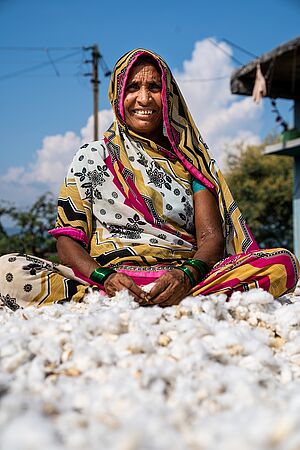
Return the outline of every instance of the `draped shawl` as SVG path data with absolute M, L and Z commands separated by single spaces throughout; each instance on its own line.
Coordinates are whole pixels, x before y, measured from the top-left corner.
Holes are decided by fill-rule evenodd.
M 256 250 L 258 247 L 247 225 L 245 220 L 232 196 L 227 184 L 215 161 L 208 152 L 208 147 L 202 138 L 189 111 L 183 96 L 166 62 L 158 55 L 148 50 L 139 48 L 127 53 L 117 61 L 111 79 L 109 90 L 109 96 L 116 118 L 114 125 L 105 135 L 107 142 L 119 149 L 125 144 L 116 129 L 119 128 L 137 140 L 141 140 L 149 146 L 155 147 L 154 143 L 128 130 L 125 122 L 123 105 L 126 83 L 131 67 L 144 55 L 153 58 L 161 68 L 162 86 L 163 125 L 164 134 L 168 137 L 175 155 L 192 176 L 198 180 L 216 196 L 222 219 L 222 223 L 225 245 L 225 251 L 227 255 Z M 124 186 L 128 193 L 129 186 Z M 166 157 L 170 156 L 165 150 Z
M 138 49 L 128 53 L 117 62 L 110 83 L 109 96 L 115 115 L 115 121 L 104 134 L 104 139 L 83 145 L 74 157 L 59 195 L 56 228 L 50 232 L 53 236 L 68 235 L 84 244 L 92 257 L 102 265 L 118 266 L 131 263 L 142 267 L 147 266 L 154 271 L 156 264 L 181 264 L 186 258 L 192 258 L 197 249 L 196 234 L 194 227 L 194 211 L 191 184 L 192 176 L 199 181 L 216 196 L 221 216 L 225 247 L 225 256 L 241 253 L 247 253 L 258 248 L 244 220 L 214 159 L 210 157 L 207 146 L 202 139 L 170 70 L 161 57 L 147 50 Z M 132 65 L 144 55 L 154 59 L 161 69 L 162 87 L 163 132 L 172 146 L 166 149 L 146 138 L 135 133 L 125 124 L 123 107 L 126 83 Z

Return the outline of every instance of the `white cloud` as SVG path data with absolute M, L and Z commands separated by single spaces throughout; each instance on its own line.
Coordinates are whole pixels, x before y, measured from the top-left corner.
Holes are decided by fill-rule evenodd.
M 228 55 L 232 53 L 231 49 L 227 44 L 214 41 L 219 47 L 213 44 L 209 38 L 196 43 L 190 60 L 184 61 L 182 70 L 175 70 L 175 76 L 182 91 L 194 119 L 204 139 L 210 147 L 211 154 L 219 161 L 220 165 L 224 167 L 224 150 L 231 142 L 233 146 L 242 139 L 246 139 L 248 143 L 260 142 L 259 132 L 260 128 L 260 119 L 262 111 L 262 105 L 258 106 L 248 97 L 242 99 L 230 93 L 230 76 L 234 68 Z M 188 81 L 194 79 L 203 80 L 214 79 L 216 81 Z
M 103 135 L 104 131 L 106 131 L 113 121 L 113 114 L 112 110 L 103 110 L 101 111 L 100 111 L 98 116 L 99 124 L 99 136 Z M 93 129 L 94 123 L 93 116 L 90 116 L 87 122 L 86 126 L 81 129 L 81 134 L 83 142 L 89 142 L 93 140 L 94 140 L 93 133 Z
M 226 54 L 231 54 L 231 49 L 227 44 L 214 42 L 218 44 L 220 48 L 213 44 L 209 38 L 196 43 L 190 59 L 183 62 L 182 70 L 175 70 L 174 74 L 183 93 L 189 108 L 202 135 L 211 149 L 211 154 L 218 160 L 220 167 L 224 165 L 225 149 L 231 149 L 241 142 L 256 143 L 260 141 L 259 134 L 262 106 L 255 105 L 251 98 L 241 99 L 230 94 L 229 81 L 233 68 L 230 58 Z M 5 186 L 1 193 L 1 197 L 13 200 L 19 203 L 29 202 L 45 191 L 50 190 L 56 195 L 74 154 L 82 143 L 93 140 L 93 117 L 91 116 L 78 135 L 71 130 L 62 135 L 46 136 L 43 140 L 42 147 L 36 151 L 35 163 L 25 167 L 11 166 L 6 173 L 0 177 L 1 184 Z M 99 135 L 103 134 L 113 120 L 112 110 L 101 110 L 99 114 Z M 214 81 L 199 82 L 194 79 L 211 79 L 218 78 Z
M 4 175 L 0 176 L 0 180 L 5 186 L 1 193 L 1 198 L 9 198 L 20 203 L 21 198 L 24 203 L 24 191 L 26 199 L 35 198 L 48 189 L 56 195 L 63 180 L 69 165 L 75 153 L 83 143 L 93 140 L 93 115 L 88 120 L 86 126 L 81 129 L 80 137 L 71 131 L 67 131 L 64 135 L 59 134 L 51 136 L 46 136 L 43 140 L 42 147 L 36 151 L 36 162 L 25 168 L 16 166 L 10 167 Z M 113 119 L 112 111 L 108 110 L 104 110 L 99 113 L 99 135 L 102 135 L 111 123 Z M 19 195 L 22 191 L 22 196 Z

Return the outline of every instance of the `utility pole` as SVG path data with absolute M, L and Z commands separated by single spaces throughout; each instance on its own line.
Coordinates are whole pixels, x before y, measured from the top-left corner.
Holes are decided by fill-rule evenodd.
M 99 51 L 98 45 L 94 44 L 93 46 L 83 47 L 84 50 L 91 51 L 91 55 L 92 59 L 83 61 L 86 63 L 92 63 L 92 73 L 85 73 L 84 76 L 91 76 L 91 81 L 93 88 L 93 105 L 94 127 L 94 140 L 98 140 L 99 138 L 98 132 L 99 130 L 98 107 L 99 103 L 99 86 L 100 82 L 98 74 L 98 70 L 99 62 L 101 63 L 101 66 L 105 76 L 106 77 L 111 75 L 111 73 L 103 59 L 103 57 Z
M 94 109 L 93 107 L 94 119 L 94 140 L 98 140 L 98 127 L 99 123 L 98 118 L 98 110 L 99 90 L 99 86 L 100 82 L 98 79 L 98 65 L 100 57 L 100 54 L 97 45 L 93 45 L 92 50 L 92 61 L 93 73 L 92 77 L 91 82 L 93 86 L 93 101 Z
M 84 49 L 92 52 L 91 57 L 92 55 L 92 60 L 85 60 L 85 63 L 92 63 L 92 73 L 87 73 L 83 75 L 87 76 L 91 76 L 91 82 L 93 86 L 93 105 L 94 127 L 94 140 L 98 140 L 98 133 L 99 127 L 98 114 L 99 92 L 99 86 L 100 82 L 98 76 L 98 68 L 99 60 L 101 56 L 98 47 L 95 43 L 93 46 L 88 47 L 84 47 Z

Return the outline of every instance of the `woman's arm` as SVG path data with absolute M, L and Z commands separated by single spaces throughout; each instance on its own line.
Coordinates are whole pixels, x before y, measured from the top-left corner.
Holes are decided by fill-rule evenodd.
M 83 247 L 80 243 L 71 238 L 67 236 L 62 235 L 57 238 L 57 250 L 60 261 L 65 265 L 72 268 L 77 270 L 81 273 L 86 277 L 89 277 L 94 270 L 100 266 L 89 254 Z
M 221 222 L 221 218 L 217 202 L 214 196 L 208 189 L 198 191 L 194 194 L 195 226 L 197 245 L 197 250 L 193 258 L 202 260 L 211 268 L 218 261 L 224 257 L 224 240 Z M 175 269 L 167 273 L 158 280 L 150 292 L 148 298 L 152 304 L 159 304 L 162 306 L 168 306 L 180 303 L 181 300 L 186 297 L 191 288 L 190 281 L 182 271 L 175 268 Z M 197 280 L 199 276 L 197 269 L 193 267 L 188 266 L 189 270 L 193 273 L 195 279 Z
M 197 244 L 197 250 L 194 256 L 194 259 L 199 259 L 207 263 L 210 268 L 217 262 L 224 257 L 224 240 L 221 222 L 221 217 L 216 199 L 212 193 L 207 189 L 198 191 L 194 195 L 195 225 Z
M 63 264 L 77 270 L 88 279 L 94 270 L 100 267 L 99 265 L 78 242 L 69 237 L 63 235 L 58 237 L 57 242 L 57 249 L 59 258 L 62 263 Z M 146 294 L 140 287 L 136 285 L 132 278 L 125 274 L 121 273 L 115 273 L 110 275 L 104 283 L 106 293 L 110 296 L 114 296 L 119 291 L 123 289 L 127 289 L 137 302 L 143 302 Z

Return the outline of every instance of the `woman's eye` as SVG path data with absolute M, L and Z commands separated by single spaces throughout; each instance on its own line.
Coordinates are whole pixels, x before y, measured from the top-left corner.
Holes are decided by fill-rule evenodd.
M 130 83 L 126 88 L 127 91 L 132 92 L 139 89 L 138 84 L 136 83 Z
M 151 83 L 149 86 L 149 89 L 156 92 L 159 91 L 161 91 L 161 86 L 159 84 L 155 83 Z

